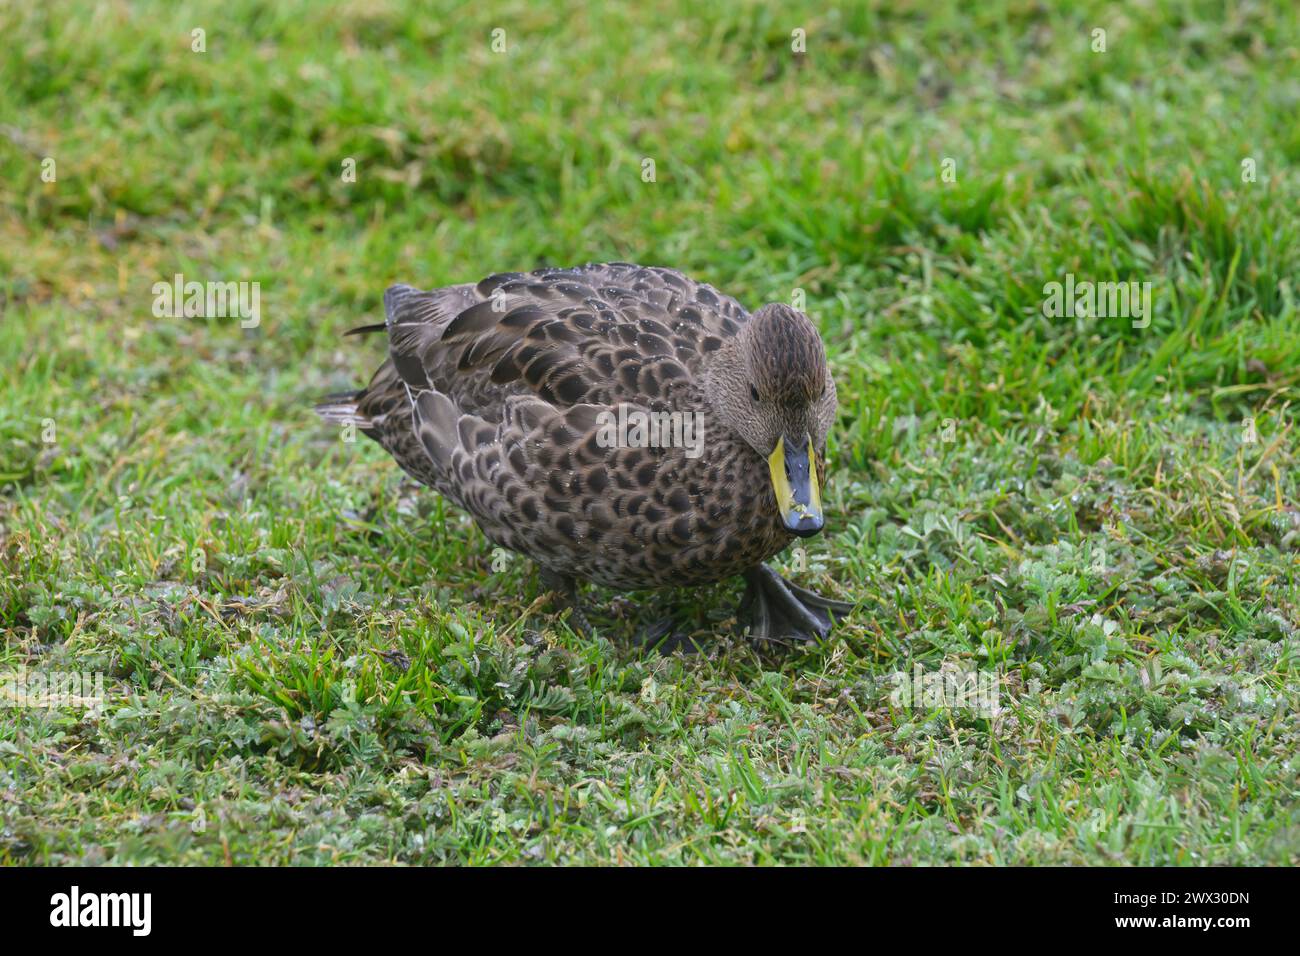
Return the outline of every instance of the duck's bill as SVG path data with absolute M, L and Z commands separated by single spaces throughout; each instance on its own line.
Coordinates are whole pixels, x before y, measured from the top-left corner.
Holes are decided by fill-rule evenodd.
M 778 507 L 784 527 L 793 534 L 804 537 L 816 534 L 822 529 L 824 523 L 816 463 L 816 454 L 808 436 L 802 441 L 787 442 L 781 437 L 768 461 Z

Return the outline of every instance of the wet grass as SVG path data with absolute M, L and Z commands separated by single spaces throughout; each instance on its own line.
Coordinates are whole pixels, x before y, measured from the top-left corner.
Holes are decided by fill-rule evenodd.
M 1064 14 L 1030 3 L 809 5 L 581 4 L 54 3 L 0 8 L 0 671 L 103 675 L 103 705 L 0 709 L 0 862 L 1276 863 L 1300 863 L 1298 465 L 1300 198 L 1296 12 L 1265 4 L 1095 4 Z M 316 396 L 363 381 L 381 352 L 339 333 L 377 317 L 391 281 L 436 286 L 497 271 L 614 259 L 674 265 L 755 305 L 803 294 L 827 341 L 843 407 L 832 445 L 831 532 L 776 561 L 795 579 L 859 603 L 828 646 L 781 657 L 757 654 L 732 632 L 738 586 L 649 596 L 584 639 L 549 611 L 525 561 L 501 562 L 466 517 L 410 483 L 374 444 L 345 442 L 310 411 Z M 174 276 L 261 282 L 262 320 L 154 318 L 152 285 Z M 1079 280 L 1151 282 L 1154 308 L 1146 319 L 1045 316 L 1045 284 Z M 993 675 L 998 712 L 900 699 L 896 675 L 949 666 Z M 699 657 L 646 655 L 629 641 L 639 621 L 678 601 L 713 648 Z M 806 30 L 807 54 L 791 53 L 793 29 Z

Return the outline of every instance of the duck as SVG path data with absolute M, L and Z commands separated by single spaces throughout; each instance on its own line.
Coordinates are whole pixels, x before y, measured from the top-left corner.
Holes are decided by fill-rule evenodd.
M 825 529 L 826 440 L 836 418 L 836 390 L 818 329 L 803 312 L 778 302 L 748 312 L 736 299 L 671 268 L 614 262 L 493 274 L 481 281 L 425 290 L 398 283 L 384 292 L 384 322 L 349 330 L 348 335 L 384 333 L 389 354 L 364 388 L 328 396 L 315 409 L 326 422 L 351 425 L 381 446 L 407 474 L 467 512 L 491 543 L 535 561 L 544 585 L 585 629 L 590 628 L 577 589 L 583 581 L 621 591 L 702 586 L 740 576 L 747 586 L 739 611 L 751 641 L 786 645 L 824 640 L 854 604 L 822 596 L 788 581 L 765 563 L 795 541 Z M 648 627 L 646 637 L 663 638 L 673 625 L 669 618 Z

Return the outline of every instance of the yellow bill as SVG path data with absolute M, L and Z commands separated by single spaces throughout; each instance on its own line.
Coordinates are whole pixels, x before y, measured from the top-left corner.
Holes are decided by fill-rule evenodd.
M 818 481 L 816 454 L 809 435 L 801 442 L 792 442 L 788 450 L 783 435 L 768 460 L 771 478 L 780 515 L 785 528 L 793 534 L 803 537 L 814 535 L 822 529 L 824 522 Z

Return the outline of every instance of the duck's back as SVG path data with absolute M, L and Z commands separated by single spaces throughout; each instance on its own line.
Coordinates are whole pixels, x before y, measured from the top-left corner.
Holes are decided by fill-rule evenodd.
M 748 313 L 732 298 L 670 269 L 612 263 L 493 275 L 476 284 L 424 291 L 397 284 L 384 295 L 390 358 L 400 378 L 414 390 L 432 388 L 448 396 L 461 411 L 498 421 L 505 395 L 533 395 L 555 406 L 657 399 L 656 385 L 671 378 L 693 380 L 705 357 L 748 320 Z

